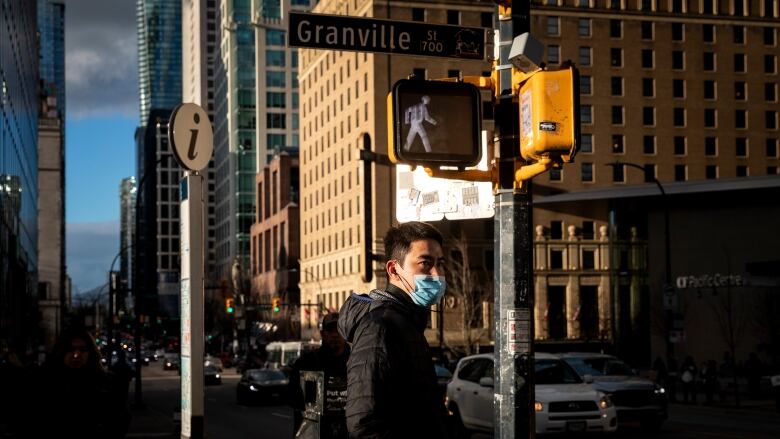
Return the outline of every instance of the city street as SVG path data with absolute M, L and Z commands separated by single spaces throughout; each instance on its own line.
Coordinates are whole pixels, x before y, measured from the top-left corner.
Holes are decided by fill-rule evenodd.
M 611 437 L 616 439 L 641 438 L 686 439 L 774 439 L 780 437 L 780 417 L 769 401 L 753 402 L 747 401 L 742 409 L 674 404 L 670 406 L 670 418 L 659 433 L 648 433 L 641 430 L 638 425 L 626 425 Z M 239 378 L 232 369 L 227 369 L 223 375 L 223 384 L 206 387 L 206 405 L 205 428 L 208 437 L 213 439 L 230 438 L 257 438 L 284 439 L 292 437 L 292 412 L 289 407 L 276 405 L 247 407 L 237 405 L 235 401 L 235 389 Z M 179 397 L 179 377 L 175 371 L 162 371 L 158 362 L 143 369 L 144 379 L 143 396 L 147 407 L 143 410 L 133 410 L 133 417 L 128 438 L 163 438 L 176 437 L 173 415 L 177 408 Z M 473 438 L 489 438 L 491 435 L 475 434 Z M 130 402 L 133 397 L 133 383 L 131 383 Z

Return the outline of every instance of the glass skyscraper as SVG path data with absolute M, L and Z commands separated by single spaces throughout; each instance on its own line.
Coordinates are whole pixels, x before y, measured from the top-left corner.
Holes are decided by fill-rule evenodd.
M 38 90 L 39 70 L 37 28 L 37 3 L 25 0 L 0 0 L 0 122 L 0 211 L 0 341 L 6 342 L 19 353 L 23 353 L 25 348 L 29 348 L 37 321 L 34 309 L 37 291 L 38 189 L 38 158 L 37 147 L 39 100 Z
M 136 0 L 136 17 L 138 49 L 140 106 L 140 123 L 145 126 L 151 109 L 172 109 L 181 102 L 182 91 L 181 20 L 181 0 Z
M 65 5 L 61 2 L 49 0 L 38 0 L 38 25 L 40 36 L 40 47 L 41 51 L 39 60 L 40 64 L 39 69 L 43 87 L 43 92 L 48 96 L 55 96 L 57 100 L 57 109 L 59 117 L 64 121 L 66 104 L 65 87 L 65 42 L 64 33 Z

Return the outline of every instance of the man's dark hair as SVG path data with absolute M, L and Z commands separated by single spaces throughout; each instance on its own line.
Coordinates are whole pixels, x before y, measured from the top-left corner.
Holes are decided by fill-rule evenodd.
M 409 251 L 412 242 L 418 240 L 431 239 L 443 246 L 443 239 L 441 233 L 433 226 L 427 223 L 421 222 L 408 222 L 395 227 L 391 227 L 384 236 L 384 245 L 386 260 L 397 260 L 402 262 Z

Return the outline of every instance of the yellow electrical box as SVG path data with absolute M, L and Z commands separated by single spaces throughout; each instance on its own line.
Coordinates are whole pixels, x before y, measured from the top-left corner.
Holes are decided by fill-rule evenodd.
M 520 124 L 520 153 L 525 160 L 532 162 L 538 161 L 543 158 L 549 158 L 557 162 L 570 162 L 574 157 L 578 144 L 580 123 L 579 118 L 579 80 L 576 68 L 571 67 L 554 71 L 538 71 L 520 85 L 518 96 Z

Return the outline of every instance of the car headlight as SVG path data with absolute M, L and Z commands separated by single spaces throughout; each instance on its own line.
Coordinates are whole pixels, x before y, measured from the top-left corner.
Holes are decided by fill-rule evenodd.
M 599 406 L 601 409 L 605 409 L 613 406 L 613 404 L 609 396 L 605 395 L 600 398 L 599 402 Z
M 220 378 L 220 374 L 216 374 L 215 376 L 218 380 Z
M 664 395 L 666 392 L 664 388 L 660 386 L 656 385 L 654 391 L 655 394 L 658 395 Z
M 250 385 L 249 387 L 251 391 L 258 391 L 259 389 L 253 385 Z
M 534 405 L 535 411 L 537 412 L 541 412 L 543 409 L 543 403 L 536 401 Z

